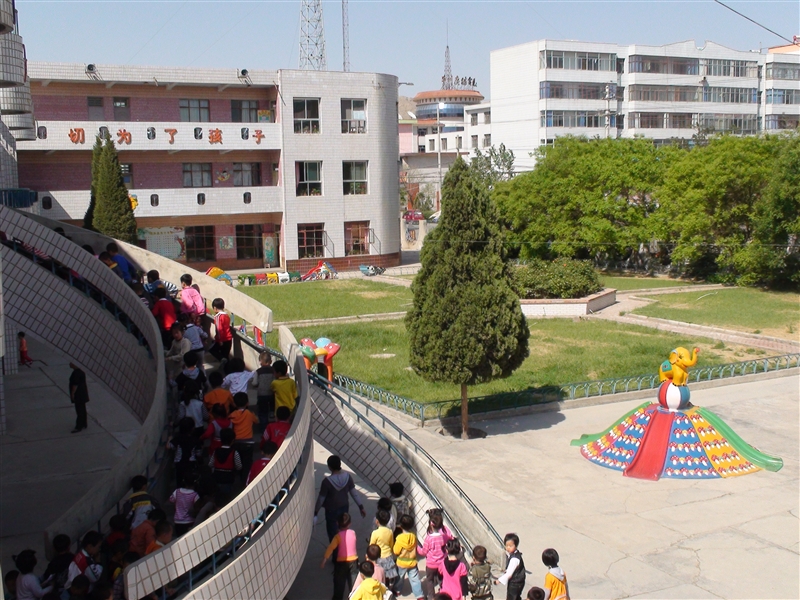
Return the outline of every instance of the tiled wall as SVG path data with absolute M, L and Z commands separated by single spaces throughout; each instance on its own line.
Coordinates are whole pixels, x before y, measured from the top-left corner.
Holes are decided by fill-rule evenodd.
M 165 379 L 163 362 L 149 359 L 145 350 L 108 312 L 44 268 L 12 250 L 3 247 L 4 279 L 4 308 L 8 317 L 17 322 L 20 328 L 36 334 L 67 354 L 110 388 L 137 416 L 143 424 L 136 439 L 113 469 L 109 471 L 75 504 L 45 530 L 46 540 L 56 533 L 65 533 L 75 539 L 82 535 L 125 494 L 131 476 L 141 473 L 160 444 L 165 416 Z M 79 246 L 25 215 L 6 207 L 0 207 L 0 229 L 9 239 L 16 238 L 38 249 L 67 266 L 108 296 L 128 315 L 144 335 L 154 355 L 161 356 L 163 348 L 155 321 L 133 292 L 110 270 Z
M 132 565 L 125 572 L 125 587 L 128 599 L 141 598 L 164 586 L 195 567 L 231 542 L 235 536 L 263 511 L 284 485 L 301 460 L 314 463 L 309 449 L 311 408 L 308 398 L 308 382 L 304 362 L 298 355 L 293 364 L 300 400 L 293 424 L 286 439 L 269 465 L 252 483 L 224 508 L 180 538 Z M 267 531 L 276 525 L 283 533 L 292 531 L 289 537 L 281 538 L 281 551 L 262 556 L 256 552 L 244 553 L 228 568 L 219 573 L 206 584 L 206 589 L 233 589 L 248 583 L 238 578 L 232 578 L 233 573 L 244 572 L 265 582 L 265 589 L 285 591 L 273 597 L 281 598 L 293 581 L 293 576 L 287 580 L 287 573 L 296 573 L 302 563 L 311 533 L 310 525 L 313 517 L 313 476 L 304 477 L 298 490 L 283 506 L 276 521 L 268 524 Z M 210 597 L 242 597 L 232 593 Z M 299 526 L 304 520 L 307 526 Z

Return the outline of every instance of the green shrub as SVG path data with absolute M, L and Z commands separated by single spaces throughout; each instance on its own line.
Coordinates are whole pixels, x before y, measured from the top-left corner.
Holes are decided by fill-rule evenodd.
M 518 268 L 516 272 L 518 291 L 521 298 L 528 299 L 568 299 L 584 297 L 600 291 L 603 287 L 591 262 L 587 261 L 561 258 L 552 261 L 532 260 Z

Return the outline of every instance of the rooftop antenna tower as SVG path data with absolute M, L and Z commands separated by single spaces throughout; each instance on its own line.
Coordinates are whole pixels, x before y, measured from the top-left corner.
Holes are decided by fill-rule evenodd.
M 349 15 L 348 0 L 342 0 L 342 18 L 343 40 L 343 72 L 350 72 L 349 43 Z
M 451 67 L 451 63 L 449 45 L 449 24 L 447 27 L 447 42 L 445 56 L 445 61 L 444 74 L 442 80 L 442 90 L 448 90 L 453 89 L 453 79 Z
M 301 7 L 300 59 L 299 66 L 301 70 L 312 70 L 323 71 L 327 70 L 322 5 L 321 0 L 302 0 Z

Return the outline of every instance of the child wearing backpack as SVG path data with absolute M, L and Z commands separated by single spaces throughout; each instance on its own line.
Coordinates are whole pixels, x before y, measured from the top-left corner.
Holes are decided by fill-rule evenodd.
M 210 439 L 210 444 L 208 449 L 209 455 L 213 455 L 215 450 L 221 446 L 221 431 L 230 430 L 233 435 L 232 423 L 227 417 L 227 409 L 221 404 L 215 404 L 212 408 L 212 420 L 204 433 L 200 437 L 200 441 Z
M 485 547 L 478 545 L 473 548 L 471 565 L 469 569 L 468 586 L 472 600 L 493 600 L 491 566 L 486 559 L 487 551 Z
M 221 446 L 214 451 L 209 460 L 208 466 L 212 469 L 214 479 L 216 482 L 219 490 L 227 494 L 231 493 L 237 472 L 242 471 L 242 463 L 240 455 L 233 447 L 235 436 L 233 429 L 228 428 L 221 431 L 220 436 Z

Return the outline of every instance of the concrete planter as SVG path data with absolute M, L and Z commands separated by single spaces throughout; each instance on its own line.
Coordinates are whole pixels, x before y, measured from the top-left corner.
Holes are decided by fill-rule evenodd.
M 616 289 L 605 289 L 600 292 L 583 298 L 573 299 L 522 299 L 520 302 L 523 313 L 526 317 L 568 317 L 589 315 L 616 303 Z

